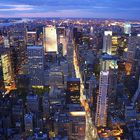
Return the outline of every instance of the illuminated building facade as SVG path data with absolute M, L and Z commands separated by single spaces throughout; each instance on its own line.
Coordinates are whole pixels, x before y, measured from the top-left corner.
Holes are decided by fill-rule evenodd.
M 111 55 L 112 41 L 112 31 L 106 31 L 104 32 L 103 43 L 103 53 L 106 53 Z
M 117 55 L 118 43 L 118 37 L 116 36 L 112 36 L 112 44 L 111 51 L 111 55 Z
M 44 51 L 43 46 L 29 46 L 28 48 L 27 46 L 28 62 L 28 71 L 30 78 L 30 84 L 33 88 L 34 85 L 35 87 L 38 86 L 43 86 L 44 84 Z
M 4 37 L 4 47 L 6 48 L 10 48 L 10 45 L 8 37 Z
M 93 35 L 94 29 L 92 25 L 90 28 L 90 34 Z
M 58 88 L 62 88 L 64 85 L 64 81 L 63 72 L 61 71 L 56 71 L 59 69 L 53 69 L 55 70 L 51 70 L 49 73 L 49 85 L 53 86 L 57 86 Z
M 80 105 L 81 104 L 76 105 L 78 104 L 72 104 L 74 105 L 69 105 L 69 123 L 70 121 L 69 125 L 69 129 L 68 133 L 69 135 L 69 139 L 77 140 L 80 139 L 85 139 L 85 129 L 86 123 L 85 125 L 86 120 L 85 122 L 85 117 L 86 113 Z
M 35 31 L 27 31 L 26 39 L 27 45 L 28 46 L 32 46 L 36 45 L 36 43 L 37 35 Z
M 117 62 L 118 58 L 117 57 L 112 55 L 104 54 L 101 59 L 100 62 L 101 66 L 100 70 L 103 71 L 107 71 L 109 72 L 108 85 L 108 103 L 109 107 L 107 108 L 111 108 L 111 105 L 114 105 L 115 100 L 116 96 L 117 82 L 118 66 Z
M 118 69 L 117 61 L 117 57 L 115 56 L 110 55 L 106 54 L 105 54 L 101 57 L 100 64 L 101 68 L 99 69 L 102 71 L 108 71 L 110 69 Z
M 133 35 L 129 36 L 128 41 L 128 45 L 127 58 L 126 63 L 127 61 L 126 65 L 126 69 L 127 75 L 130 75 L 132 73 L 137 73 L 139 70 L 139 64 L 140 56 L 139 58 L 140 54 L 140 36 L 139 34 L 137 35 Z
M 100 74 L 100 78 L 99 89 L 99 93 L 97 99 L 96 115 L 95 119 L 95 123 L 97 127 L 103 126 L 101 127 L 106 127 L 107 123 L 107 100 L 108 88 L 109 72 L 107 71 L 101 71 Z
M 124 33 L 127 34 L 131 34 L 131 24 L 127 23 L 125 24 L 124 25 Z
M 70 104 L 79 104 L 80 102 L 80 79 L 78 78 L 68 78 L 67 83 L 67 103 Z
M 43 44 L 45 53 L 52 52 L 58 53 L 56 52 L 58 52 L 57 41 L 57 36 L 56 27 L 52 26 L 46 26 L 48 27 L 44 27 L 43 32 L 44 36 L 44 40 Z
M 1 72 L 4 85 L 5 89 L 6 88 L 10 86 L 14 83 L 14 74 L 13 76 L 14 72 L 13 74 L 12 64 L 10 50 L 9 50 L 2 48 L 4 49 L 0 50 L 1 55 L 0 56 L 0 67 L 1 71 L 0 69 Z

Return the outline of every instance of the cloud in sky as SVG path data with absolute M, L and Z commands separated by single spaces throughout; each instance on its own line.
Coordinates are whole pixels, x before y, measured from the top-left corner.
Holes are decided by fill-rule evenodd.
M 7 4 L 1 4 L 0 2 L 1 7 L 0 5 L 1 9 L 0 7 L 0 13 L 2 11 L 6 12 L 11 11 L 22 11 L 29 10 L 33 10 L 34 8 L 33 7 L 35 6 L 27 5 L 21 5 Z
M 140 10 L 140 0 L 6 0 L 0 0 L 0 16 L 3 17 L 10 17 L 14 16 L 15 17 L 42 17 L 40 16 L 47 17 L 52 17 L 50 16 L 57 17 L 85 17 L 114 18 L 127 18 L 140 19 L 140 14 L 139 16 Z

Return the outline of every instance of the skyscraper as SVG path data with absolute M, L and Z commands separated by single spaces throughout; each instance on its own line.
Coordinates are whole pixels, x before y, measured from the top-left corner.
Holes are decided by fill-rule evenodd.
M 66 55 L 67 53 L 67 39 L 68 41 L 66 33 L 67 29 L 66 31 L 65 27 L 58 27 L 57 29 L 58 41 L 61 45 L 62 43 L 63 49 L 63 55 Z
M 90 34 L 93 35 L 94 29 L 92 25 L 90 28 Z
M 127 64 L 126 62 L 126 67 L 128 70 L 127 69 L 127 73 L 129 76 L 132 72 L 133 74 L 136 73 L 138 64 L 139 62 L 139 58 L 140 60 L 139 56 L 140 42 L 140 36 L 139 34 L 137 35 L 133 35 L 129 36 L 128 41 L 128 48 L 126 60 Z
M 0 73 L 1 73 L 0 75 L 2 75 L 2 77 L 0 77 L 0 83 L 1 82 L 3 83 L 5 88 L 7 88 L 7 87 L 12 85 L 14 82 L 14 77 L 13 73 L 12 64 L 10 50 L 3 48 L 1 48 L 0 51 Z M 1 81 L 1 79 L 2 79 L 4 80 Z
M 27 46 L 28 62 L 28 71 L 30 78 L 30 84 L 32 87 L 35 86 L 43 86 L 44 84 L 44 51 L 43 46 L 29 46 L 28 48 Z
M 112 41 L 112 31 L 106 31 L 104 32 L 103 43 L 103 53 L 106 53 L 111 55 Z
M 26 98 L 27 102 L 27 106 L 28 110 L 34 113 L 37 113 L 39 110 L 39 97 L 35 94 L 29 94 Z
M 99 89 L 99 93 L 97 98 L 97 102 L 96 113 L 95 122 L 96 126 L 100 127 L 99 126 L 105 127 L 107 122 L 107 100 L 108 86 L 109 72 L 107 71 L 101 71 L 100 74 L 100 78 Z
M 101 56 L 100 63 L 101 67 L 100 65 L 100 70 L 103 71 L 108 71 L 110 69 L 118 69 L 117 60 L 118 58 L 115 56 L 110 55 L 106 54 L 105 54 Z
M 80 102 L 80 79 L 78 78 L 68 78 L 67 83 L 67 103 L 70 104 L 79 104 Z
M 111 55 L 117 55 L 118 43 L 119 45 L 118 40 L 118 36 L 112 36 L 112 44 L 111 51 Z
M 135 101 L 137 101 L 140 94 L 140 76 L 139 79 L 138 87 L 132 99 L 132 102 L 135 103 L 137 102 Z
M 100 70 L 103 71 L 107 71 L 109 72 L 108 85 L 108 106 L 109 104 L 108 112 L 110 107 L 111 108 L 112 105 L 113 107 L 116 97 L 117 82 L 118 66 L 117 62 L 118 58 L 116 56 L 108 55 L 109 54 L 105 54 L 103 55 L 102 56 L 102 57 L 100 61 L 101 65 L 101 66 Z
M 26 30 L 25 26 L 18 27 L 16 26 L 13 28 L 12 29 L 10 33 L 9 41 L 10 47 L 12 50 L 13 56 L 14 62 L 13 60 L 14 66 L 14 72 L 16 75 L 19 74 L 23 74 L 24 72 L 24 66 L 27 61 L 26 58 L 26 48 L 27 50 L 26 43 Z
M 26 37 L 27 45 L 28 46 L 32 46 L 36 45 L 37 34 L 36 31 L 27 31 Z
M 60 43 L 62 43 L 63 47 L 63 56 L 67 54 L 67 41 L 66 37 L 62 36 L 60 36 Z
M 125 23 L 124 26 L 124 33 L 126 34 L 130 34 L 131 32 L 131 24 L 127 23 Z
M 33 131 L 33 114 L 29 113 L 30 114 L 25 114 L 24 119 L 24 124 L 25 122 L 24 126 L 25 124 L 25 130 L 27 133 Z
M 67 47 L 67 57 L 68 65 L 68 69 L 69 77 L 74 77 L 75 72 L 74 71 L 74 64 L 73 66 L 74 57 L 75 53 L 74 55 L 74 48 L 72 40 L 72 35 L 73 37 L 71 30 L 69 32 L 69 37 Z
M 45 53 L 52 52 L 56 52 L 57 53 L 58 52 L 57 41 L 57 37 L 56 28 L 53 26 L 46 26 L 48 27 L 44 27 L 43 31 L 44 39 L 43 45 L 44 43 L 43 47 L 44 46 Z

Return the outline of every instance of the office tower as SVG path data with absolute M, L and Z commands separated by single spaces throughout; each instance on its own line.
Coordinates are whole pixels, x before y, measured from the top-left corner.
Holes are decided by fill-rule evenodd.
M 63 44 L 61 43 L 59 44 L 58 45 L 58 56 L 61 57 L 63 56 Z
M 63 46 L 63 56 L 67 55 L 67 41 L 66 37 L 62 36 L 60 36 L 60 42 Z
M 36 31 L 27 31 L 26 38 L 27 46 L 32 46 L 36 45 L 37 38 L 37 34 Z
M 73 28 L 73 39 L 76 44 L 78 44 L 82 45 L 83 41 L 82 40 L 83 35 L 82 32 L 82 28 L 81 28 L 75 27 L 77 28 Z
M 67 104 L 79 104 L 80 102 L 80 79 L 78 78 L 68 78 L 67 81 Z
M 66 34 L 66 30 L 65 27 L 61 26 L 59 27 L 57 27 L 57 31 L 58 37 L 60 36 L 64 36 L 65 38 Z
M 126 60 L 126 71 L 128 75 L 132 73 L 135 74 L 138 70 L 136 69 L 138 69 L 140 57 L 139 56 L 140 52 L 139 54 L 140 50 L 139 52 L 140 48 L 140 36 L 139 34 L 137 35 L 133 35 L 129 36 L 128 41 L 128 48 Z
M 71 72 L 72 74 L 73 62 L 73 55 L 74 49 L 71 41 L 69 41 L 68 45 L 67 58 L 68 63 L 69 67 L 70 74 Z
M 112 31 L 106 31 L 104 32 L 103 43 L 103 53 L 106 53 L 111 55 L 112 41 Z
M 117 82 L 118 72 L 118 66 L 117 62 L 118 58 L 115 56 L 110 55 L 106 54 L 105 54 L 103 55 L 102 56 L 100 62 L 101 66 L 100 70 L 103 71 L 109 71 L 108 87 L 108 103 L 110 109 L 114 104 L 116 97 Z
M 94 30 L 92 25 L 90 28 L 90 34 L 93 35 Z
M 127 23 L 125 23 L 124 26 L 124 33 L 126 34 L 130 34 L 131 32 L 131 24 Z
M 23 68 L 27 61 L 26 58 L 26 53 L 27 49 L 26 44 L 26 28 L 22 25 L 21 24 L 21 28 L 20 25 L 18 26 L 13 27 L 9 34 L 10 37 L 9 38 L 10 47 L 12 50 L 12 52 L 14 60 L 13 59 L 14 65 L 14 72 L 16 75 L 21 74 L 25 73 L 24 72 Z
M 109 111 L 113 108 L 115 107 L 115 103 L 117 96 L 117 85 L 118 73 L 118 69 L 110 69 L 109 72 L 108 87 L 108 112 L 111 113 Z
M 24 119 L 25 131 L 26 133 L 34 131 L 33 130 L 33 114 L 31 113 L 27 114 L 25 114 Z
M 67 113 L 63 112 L 59 113 L 58 112 L 55 116 L 54 121 L 54 133 L 57 135 L 63 135 L 63 137 L 66 136 L 68 136 L 69 128 L 70 123 L 69 122 L 69 118 Z
M 139 34 L 140 32 L 140 25 L 138 24 L 131 24 L 131 33 Z
M 74 105 L 69 105 L 69 114 L 68 114 L 70 122 L 69 120 L 69 130 L 68 128 L 69 139 L 77 140 L 81 139 L 81 140 L 85 139 L 85 131 L 86 127 L 85 129 L 86 124 L 86 120 L 85 119 L 86 113 L 83 108 L 82 108 L 80 104 L 72 104 Z
M 74 71 L 74 67 L 73 63 L 74 59 L 73 60 L 74 56 L 74 47 L 72 41 L 72 33 L 73 32 L 69 31 L 69 38 L 67 48 L 67 55 L 68 69 L 69 77 L 74 77 L 75 72 Z
M 94 105 L 93 104 L 93 97 L 95 99 L 93 96 L 94 91 L 96 91 L 97 83 L 97 81 L 95 75 L 92 75 L 88 81 L 86 81 L 86 87 L 85 85 L 86 93 L 87 101 L 88 101 L 90 106 Z
M 111 55 L 117 55 L 118 43 L 118 37 L 116 36 L 112 36 L 112 44 L 111 51 Z
M 101 56 L 100 63 L 100 70 L 103 71 L 108 71 L 110 69 L 118 69 L 117 60 L 119 59 L 115 56 L 109 55 L 107 54 L 105 54 Z
M 37 40 L 37 45 L 42 46 L 43 46 L 43 31 L 39 33 Z
M 125 119 L 126 123 L 128 123 L 133 122 L 137 120 L 137 112 L 135 107 L 133 103 L 125 105 L 124 116 L 125 114 Z
M 4 37 L 4 47 L 6 48 L 10 48 L 10 45 L 8 37 Z
M 27 47 L 28 61 L 28 71 L 30 78 L 30 84 L 32 87 L 36 87 L 43 86 L 44 84 L 44 51 L 43 46 L 29 46 Z
M 3 47 L 4 45 L 4 38 L 0 33 L 0 47 Z
M 67 84 L 68 70 L 68 62 L 64 61 L 62 62 L 60 62 L 61 68 L 63 72 L 64 84 L 65 88 Z
M 55 68 L 50 69 L 49 76 L 49 85 L 52 86 L 57 86 L 59 88 L 63 88 L 64 86 L 64 76 L 62 70 L 57 67 Z
M 49 95 L 50 94 L 46 93 L 43 95 L 42 105 L 43 103 L 43 116 L 45 117 L 49 117 L 50 113 L 50 108 Z
M 39 110 L 39 97 L 35 94 L 30 94 L 26 97 L 27 101 L 27 109 L 32 112 L 37 113 Z
M 140 95 L 140 76 L 139 79 L 138 87 L 133 97 L 132 98 L 132 102 L 135 103 L 136 103 L 136 100 L 137 102 Z
M 65 27 L 58 27 L 57 30 L 58 39 L 58 43 L 62 44 L 63 48 L 63 49 L 62 52 L 63 50 L 63 55 L 64 57 L 67 53 L 67 38 L 66 31 Z
M 24 109 L 23 100 L 22 99 L 18 99 L 18 101 L 17 102 L 13 104 L 12 111 L 12 122 L 16 128 L 20 130 L 20 133 L 23 129 L 23 127 L 24 121 L 23 123 L 24 117 Z
M 1 75 L 0 81 L 1 81 L 0 85 L 2 86 L 2 82 L 5 88 L 10 88 L 8 87 L 13 86 L 14 82 L 14 75 L 12 67 L 12 63 L 10 50 L 5 48 L 0 48 L 0 77 Z
M 101 71 L 100 74 L 99 93 L 97 99 L 97 105 L 96 110 L 95 123 L 97 127 L 103 126 L 101 127 L 106 127 L 107 123 L 107 99 L 108 101 L 107 97 L 108 91 L 108 86 L 109 72 L 107 71 Z
M 44 43 L 43 44 L 45 53 L 53 52 L 57 53 L 58 51 L 57 42 L 57 38 L 56 27 L 52 26 L 46 26 L 48 27 L 44 27 L 43 32 L 44 39 Z

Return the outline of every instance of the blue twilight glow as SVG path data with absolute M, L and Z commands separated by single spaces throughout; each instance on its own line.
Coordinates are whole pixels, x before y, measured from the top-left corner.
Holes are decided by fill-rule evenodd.
M 89 17 L 102 18 L 119 18 L 136 19 L 140 19 L 140 0 L 0 0 L 0 17 L 84 17 L 91 18 Z

